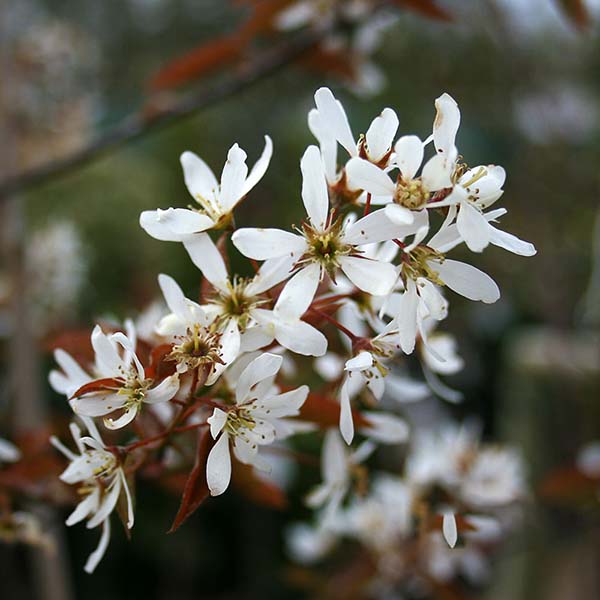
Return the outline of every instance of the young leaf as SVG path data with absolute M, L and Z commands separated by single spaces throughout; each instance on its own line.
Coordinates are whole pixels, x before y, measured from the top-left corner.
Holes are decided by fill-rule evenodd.
M 199 429 L 195 464 L 187 479 L 183 493 L 180 506 L 173 523 L 168 533 L 174 533 L 195 511 L 210 495 L 210 491 L 207 484 L 206 477 L 206 465 L 209 453 L 214 443 L 207 426 Z

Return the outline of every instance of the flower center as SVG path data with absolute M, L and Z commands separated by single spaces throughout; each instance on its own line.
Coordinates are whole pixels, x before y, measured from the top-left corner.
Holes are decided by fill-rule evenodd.
M 342 241 L 342 222 L 339 218 L 323 231 L 316 230 L 305 222 L 301 231 L 307 241 L 308 249 L 302 260 L 306 260 L 320 264 L 334 280 L 335 271 L 339 268 L 339 258 L 350 254 L 352 247 Z
M 250 412 L 246 409 L 241 408 L 232 410 L 228 413 L 225 428 L 230 435 L 239 436 L 244 437 L 245 433 L 244 430 L 252 430 L 256 427 L 256 423 Z
M 444 256 L 438 252 L 426 246 L 418 246 L 409 253 L 404 255 L 404 259 L 402 273 L 405 278 L 409 278 L 415 281 L 421 277 L 441 286 L 445 286 L 439 277 L 439 273 L 433 269 L 428 261 L 434 259 L 440 261 L 444 261 Z
M 127 397 L 127 401 L 125 407 L 128 408 L 140 405 L 144 399 L 147 391 L 152 384 L 152 379 L 146 379 L 142 380 L 138 377 L 136 369 L 132 369 L 131 373 L 126 380 L 125 386 L 121 387 L 117 392 L 118 395 L 123 395 Z
M 401 177 L 397 183 L 394 198 L 395 203 L 410 209 L 413 210 L 420 208 L 426 204 L 429 199 L 430 193 L 420 178 L 405 181 Z
M 192 328 L 188 328 L 186 336 L 183 336 L 180 344 L 174 346 L 171 352 L 166 359 L 177 362 L 177 371 L 182 373 L 188 370 L 193 370 L 201 366 L 220 364 L 224 364 L 221 357 L 220 333 L 212 333 L 205 329 L 200 324 L 195 324 Z
M 228 292 L 218 291 L 212 302 L 220 307 L 220 315 L 218 320 L 219 327 L 232 318 L 236 319 L 239 327 L 243 331 L 247 327 L 250 320 L 250 311 L 266 302 L 255 296 L 248 295 L 246 289 L 251 280 L 236 277 L 232 282 L 228 282 Z

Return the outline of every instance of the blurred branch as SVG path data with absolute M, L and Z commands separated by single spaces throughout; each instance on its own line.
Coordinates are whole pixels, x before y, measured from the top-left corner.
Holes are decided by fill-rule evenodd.
M 260 53 L 257 57 L 241 67 L 239 71 L 233 76 L 201 90 L 164 109 L 146 109 L 127 118 L 108 133 L 64 158 L 54 160 L 35 168 L 7 178 L 0 182 L 0 202 L 16 192 L 25 190 L 66 174 L 103 156 L 114 150 L 161 128 L 181 120 L 266 78 L 294 61 L 317 44 L 329 33 L 331 29 L 323 29 L 318 31 L 307 31 L 298 35 L 290 41 Z

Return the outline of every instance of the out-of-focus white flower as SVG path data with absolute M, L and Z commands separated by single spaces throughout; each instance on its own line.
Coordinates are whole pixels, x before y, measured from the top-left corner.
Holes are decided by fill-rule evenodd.
M 314 563 L 326 555 L 333 547 L 338 537 L 331 531 L 325 527 L 312 527 L 306 524 L 300 523 L 296 523 L 286 530 L 286 545 L 294 561 L 304 564 Z
M 0 437 L 0 465 L 3 463 L 10 463 L 17 462 L 21 457 L 21 452 L 15 445 L 8 441 Z
M 282 439 L 295 432 L 293 421 L 286 419 L 297 415 L 308 394 L 308 386 L 302 386 L 291 391 L 279 394 L 274 385 L 274 380 L 282 364 L 282 357 L 272 354 L 262 354 L 251 362 L 241 373 L 236 385 L 234 405 L 225 410 L 215 408 L 213 414 L 208 420 L 212 437 L 217 440 L 209 454 L 207 462 L 207 482 L 212 496 L 223 494 L 229 485 L 231 473 L 230 442 L 236 458 L 242 463 L 251 465 L 262 470 L 269 470 L 269 466 L 258 454 L 258 446 L 271 444 L 277 439 Z
M 72 393 L 77 395 L 69 402 L 76 414 L 91 417 L 104 416 L 104 425 L 111 429 L 122 428 L 131 422 L 137 415 L 144 403 L 151 404 L 169 401 L 179 390 L 179 380 L 177 374 L 167 377 L 157 384 L 153 379 L 146 377 L 145 370 L 135 352 L 135 340 L 120 332 L 108 336 L 97 325 L 90 338 L 95 352 L 96 362 L 103 377 L 89 382 L 89 389 L 76 390 Z M 73 365 L 62 354 L 63 362 L 71 372 Z M 123 411 L 117 419 L 105 416 L 119 411 Z M 66 388 L 70 385 L 64 380 L 59 382 L 59 388 L 63 382 Z M 119 345 L 124 352 L 122 356 L 119 352 Z M 76 374 L 83 376 L 84 372 Z M 54 376 L 55 383 L 58 376 Z
M 600 480 L 600 442 L 596 441 L 597 442 L 592 442 L 583 447 L 578 454 L 576 460 L 576 465 L 580 472 L 589 477 L 594 479 L 599 478 Z
M 70 463 L 60 477 L 65 483 L 78 486 L 78 493 L 82 499 L 66 521 L 68 527 L 87 519 L 87 529 L 102 525 L 102 533 L 98 547 L 89 557 L 85 567 L 85 572 L 92 573 L 106 552 L 110 539 L 110 515 L 114 510 L 121 495 L 125 496 L 127 508 L 127 528 L 131 529 L 134 523 L 133 502 L 126 476 L 115 455 L 107 449 L 91 419 L 83 418 L 89 434 L 85 437 L 77 424 L 71 422 L 70 429 L 77 449 L 74 453 L 66 447 L 55 437 L 51 437 L 51 443 L 69 459 Z
M 221 228 L 228 225 L 232 217 L 232 213 L 237 205 L 262 178 L 268 167 L 272 154 L 272 142 L 269 136 L 265 136 L 265 147 L 261 156 L 249 174 L 246 164 L 247 154 L 236 144 L 231 147 L 219 183 L 212 171 L 201 158 L 191 152 L 184 152 L 181 157 L 185 182 L 190 194 L 199 205 L 197 210 L 177 208 L 170 208 L 166 210 L 144 211 L 140 216 L 140 224 L 145 231 L 158 240 L 182 242 L 194 235 L 216 227 Z

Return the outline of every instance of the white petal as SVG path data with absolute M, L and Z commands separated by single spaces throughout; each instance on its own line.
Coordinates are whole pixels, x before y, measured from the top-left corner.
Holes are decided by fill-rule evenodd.
M 399 239 L 406 236 L 409 229 L 404 224 L 400 226 L 389 219 L 385 209 L 374 211 L 347 227 L 343 235 L 343 241 L 348 244 L 359 245 L 375 243 L 395 239 Z M 410 216 L 410 224 L 414 221 L 413 213 L 409 210 Z M 395 206 L 390 204 L 385 207 Z
M 487 247 L 490 241 L 491 227 L 480 211 L 478 210 L 467 201 L 461 203 L 456 222 L 458 231 L 466 243 L 469 249 L 474 252 L 481 252 Z
M 102 524 L 102 533 L 96 550 L 89 556 L 84 568 L 85 572 L 89 574 L 93 573 L 93 572 L 103 557 L 108 547 L 110 539 L 110 520 L 106 519 Z
M 70 526 L 75 525 L 83 520 L 91 513 L 97 510 L 99 501 L 99 489 L 96 487 L 93 492 L 87 495 L 83 500 L 79 502 L 74 510 L 65 521 L 66 526 Z
M 175 280 L 170 276 L 163 274 L 159 274 L 158 281 L 166 303 L 169 309 L 180 319 L 185 322 L 190 321 L 190 312 L 188 303 L 182 290 Z
M 116 345 L 111 342 L 98 325 L 96 325 L 92 333 L 91 340 L 95 353 L 96 361 L 103 371 L 103 375 L 111 374 L 114 376 L 118 376 L 122 375 L 121 370 L 123 367 L 123 363 L 117 351 Z
M 269 377 L 275 376 L 281 367 L 283 360 L 281 356 L 269 353 L 265 353 L 253 360 L 244 370 L 241 374 L 237 383 L 236 392 L 236 402 L 239 404 L 249 399 L 252 388 L 259 382 Z
M 414 179 L 423 161 L 424 151 L 423 141 L 417 136 L 411 135 L 403 136 L 396 142 L 395 149 L 396 156 L 394 161 L 399 167 L 402 178 L 406 181 Z
M 391 203 L 385 206 L 384 212 L 388 220 L 395 225 L 411 225 L 414 221 L 414 215 L 412 211 L 406 207 Z
M 291 321 L 299 319 L 306 311 L 312 302 L 318 287 L 321 272 L 321 268 L 317 263 L 312 263 L 302 269 L 297 273 L 287 282 L 280 295 L 276 303 L 273 311 L 276 317 L 286 320 Z
M 243 196 L 244 186 L 248 170 L 246 163 L 247 154 L 243 151 L 236 142 L 230 149 L 222 173 L 219 200 L 223 213 L 230 212 Z
M 460 123 L 460 111 L 456 102 L 449 94 L 445 93 L 435 101 L 436 113 L 433 129 L 433 134 L 434 144 L 437 151 L 448 154 L 455 145 L 455 139 Z
M 165 210 L 157 209 L 155 219 L 156 220 L 180 238 L 200 232 L 204 231 L 214 226 L 214 222 L 208 215 L 187 209 L 179 208 L 169 208 Z M 151 233 L 145 226 L 144 228 Z
M 336 483 L 345 481 L 348 477 L 348 458 L 347 451 L 338 432 L 334 429 L 328 429 L 325 435 L 321 458 L 321 467 L 323 478 L 326 483 Z
M 248 295 L 258 295 L 270 289 L 282 281 L 288 278 L 292 271 L 296 258 L 292 256 L 283 256 L 278 258 L 270 259 L 264 262 L 255 276 L 247 286 L 246 291 Z
M 454 513 L 450 512 L 446 512 L 443 516 L 443 523 L 442 528 L 444 537 L 450 548 L 454 548 L 457 542 L 458 536 L 456 519 Z
M 341 269 L 344 273 L 357 287 L 366 292 L 378 296 L 382 296 L 388 294 L 392 289 L 397 279 L 397 273 L 395 267 L 391 264 L 363 258 L 346 256 L 339 259 Z
M 103 421 L 104 424 L 107 429 L 116 430 L 124 427 L 133 421 L 137 415 L 139 411 L 138 406 L 126 409 L 121 416 L 114 420 L 109 417 L 104 418 Z
M 385 108 L 380 115 L 373 120 L 366 134 L 367 152 L 371 161 L 377 163 L 390 151 L 399 123 L 396 113 L 391 108 Z
M 326 176 L 329 183 L 334 183 L 336 179 L 337 161 L 337 141 L 330 131 L 322 122 L 321 116 L 317 109 L 313 109 L 309 112 L 308 119 L 309 128 L 318 141 L 320 148 L 325 170 Z
M 415 284 L 413 280 L 409 280 L 407 284 L 407 289 L 401 296 L 398 305 L 399 310 L 395 320 L 398 327 L 401 347 L 404 353 L 409 354 L 413 352 L 416 340 L 417 330 L 417 314 L 418 298 Z
M 216 439 L 218 435 L 221 431 L 225 425 L 227 420 L 227 413 L 219 408 L 215 408 L 211 417 L 210 416 L 207 420 L 210 426 L 210 432 L 213 439 Z
M 232 236 L 232 241 L 235 247 L 245 256 L 258 260 L 265 260 L 280 257 L 287 255 L 295 255 L 299 257 L 306 249 L 306 242 L 303 237 L 278 229 L 250 228 L 243 228 L 237 230 Z
M 347 361 L 346 361 L 344 369 L 347 371 L 361 371 L 367 369 L 373 365 L 373 357 L 371 353 L 367 351 L 361 351 L 358 355 Z
M 142 228 L 153 238 L 162 241 L 173 241 L 180 242 L 186 237 L 179 234 L 175 234 L 168 224 L 162 220 L 161 215 L 166 212 L 160 209 L 149 211 L 144 211 L 140 214 L 139 223 Z
M 215 176 L 210 168 L 202 159 L 192 152 L 186 151 L 180 156 L 180 161 L 184 174 L 184 180 L 190 194 L 197 202 L 199 197 L 212 203 L 215 197 L 215 193 L 218 188 L 218 183 Z
M 340 102 L 336 99 L 328 88 L 322 87 L 315 94 L 315 102 L 323 123 L 329 128 L 332 134 L 352 157 L 357 153 L 356 144 L 349 124 L 347 116 Z
M 494 245 L 505 249 L 518 255 L 525 256 L 531 256 L 536 255 L 537 251 L 534 245 L 519 238 L 507 232 L 502 231 L 490 225 L 491 234 L 490 237 L 490 242 Z
M 0 438 L 0 464 L 3 462 L 15 462 L 19 460 L 21 456 L 19 449 L 14 445 L 6 440 Z
M 340 418 L 339 422 L 340 432 L 345 442 L 349 445 L 351 444 L 354 436 L 354 426 L 350 399 L 347 388 L 346 382 L 345 381 L 341 388 L 340 395 Z
M 217 290 L 228 291 L 228 275 L 226 266 L 223 258 L 217 247 L 212 241 L 208 234 L 200 234 L 188 239 L 184 240 L 183 244 L 192 261 L 200 270 L 204 276 Z
M 442 262 L 433 261 L 429 261 L 430 266 L 439 273 L 440 279 L 451 289 L 457 293 L 466 297 L 472 300 L 479 300 L 485 303 L 492 303 L 497 301 L 500 297 L 500 292 L 498 287 L 494 280 L 485 273 L 476 268 L 471 265 L 457 261 L 447 259 Z
M 409 428 L 406 421 L 394 415 L 378 412 L 367 411 L 363 413 L 366 418 L 369 422 L 369 426 L 361 428 L 361 433 L 382 443 L 393 444 L 405 442 L 409 436 Z
M 356 157 L 349 160 L 346 166 L 346 172 L 348 181 L 352 188 L 363 189 L 374 196 L 393 197 L 396 187 L 394 183 L 385 172 L 375 165 L 361 158 Z
M 179 389 L 179 384 L 180 386 L 178 375 L 174 374 L 166 378 L 157 386 L 147 391 L 144 400 L 145 403 L 152 404 L 169 401 L 172 397 L 173 398 Z
M 446 188 L 451 187 L 452 185 L 451 177 L 454 166 L 454 162 L 445 155 L 437 154 L 427 161 L 423 167 L 422 176 L 423 183 L 428 190 L 435 191 Z M 441 206 L 436 203 L 435 206 Z M 451 200 L 447 199 L 448 203 Z
M 324 167 L 319 149 L 315 146 L 309 146 L 306 150 L 301 160 L 302 182 L 302 197 L 305 208 L 312 224 L 318 230 L 324 230 L 329 210 L 328 188 L 325 176 Z
M 277 340 L 282 346 L 295 353 L 308 356 L 322 356 L 327 350 L 327 338 L 318 330 L 309 324 L 302 321 L 291 322 L 277 321 L 275 324 L 275 336 Z
M 116 505 L 122 488 L 122 482 L 120 478 L 114 479 L 109 490 L 105 494 L 98 510 L 92 518 L 87 523 L 87 528 L 90 529 L 97 526 L 110 516 Z
M 273 146 L 271 138 L 267 135 L 264 136 L 265 141 L 265 145 L 262 153 L 260 157 L 253 167 L 248 176 L 242 189 L 241 195 L 244 196 L 262 179 L 270 163 L 273 152 Z
M 231 462 L 229 446 L 229 437 L 226 433 L 222 433 L 219 439 L 210 451 L 207 461 L 207 483 L 212 496 L 216 496 L 224 493 L 229 485 L 231 477 Z

